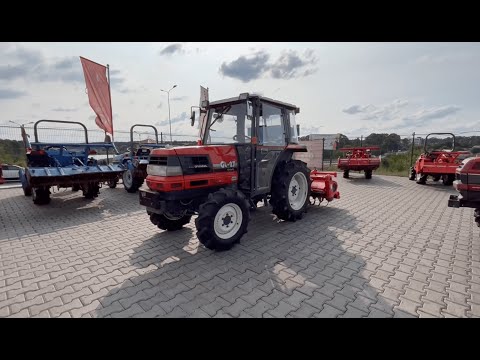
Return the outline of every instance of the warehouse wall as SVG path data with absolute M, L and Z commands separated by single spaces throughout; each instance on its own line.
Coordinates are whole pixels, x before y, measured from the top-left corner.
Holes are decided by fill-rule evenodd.
M 322 145 L 323 140 L 314 140 L 308 141 L 308 140 L 299 141 L 299 144 L 306 145 L 309 152 L 303 153 L 295 153 L 293 158 L 303 161 L 307 163 L 307 165 L 310 169 L 314 169 L 316 167 L 319 171 L 322 166 Z

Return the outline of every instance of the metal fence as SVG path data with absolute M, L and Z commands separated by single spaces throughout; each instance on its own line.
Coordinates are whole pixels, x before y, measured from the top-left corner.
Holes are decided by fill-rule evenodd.
M 83 143 L 85 140 L 84 130 L 79 126 L 65 126 L 65 123 L 58 127 L 50 125 L 42 127 L 40 125 L 37 130 L 38 138 L 39 142 L 66 143 Z M 20 126 L 0 125 L 0 140 L 11 140 L 22 141 Z M 134 142 L 155 142 L 155 134 L 153 130 L 142 130 L 134 130 Z M 194 143 L 198 138 L 198 136 L 178 134 L 172 134 L 172 139 L 174 144 Z M 105 133 L 99 129 L 90 129 L 88 132 L 88 139 L 90 143 L 104 142 L 105 138 Z M 114 139 L 115 143 L 125 143 L 130 142 L 130 130 L 116 130 L 114 134 Z M 159 131 L 158 136 L 159 143 L 170 144 L 170 135 Z M 26 133 L 30 136 L 30 141 L 34 143 L 34 129 L 30 126 L 25 126 Z

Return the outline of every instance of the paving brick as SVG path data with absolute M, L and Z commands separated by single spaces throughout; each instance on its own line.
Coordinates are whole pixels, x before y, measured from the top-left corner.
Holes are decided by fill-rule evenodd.
M 274 308 L 275 306 L 272 305 L 262 300 L 259 300 L 254 306 L 246 309 L 245 311 L 254 317 L 262 317 L 262 316 L 265 312 Z
M 345 318 L 358 318 L 367 317 L 368 313 L 351 306 L 347 305 L 347 311 L 340 316 L 340 317 Z
M 289 313 L 289 317 L 291 315 L 292 317 L 297 318 L 306 318 L 313 317 L 313 315 L 319 312 L 319 309 L 310 305 L 306 303 L 303 303 L 301 307 L 297 310 Z

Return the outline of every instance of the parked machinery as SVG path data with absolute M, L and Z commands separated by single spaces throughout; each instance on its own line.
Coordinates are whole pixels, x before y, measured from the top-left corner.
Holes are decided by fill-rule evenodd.
M 350 171 L 364 171 L 366 179 L 372 179 L 372 172 L 377 169 L 380 165 L 380 158 L 373 156 L 371 152 L 375 150 L 380 150 L 379 146 L 368 146 L 364 147 L 359 147 L 343 148 L 339 149 L 345 154 L 338 159 L 337 167 L 341 170 L 343 170 L 343 178 L 349 178 Z
M 97 197 L 102 183 L 107 182 L 115 178 L 125 170 L 121 164 L 105 165 L 98 165 L 97 160 L 89 156 L 97 153 L 95 149 L 104 149 L 115 148 L 111 142 L 89 144 L 87 129 L 82 123 L 77 122 L 53 120 L 39 120 L 34 125 L 34 132 L 35 142 L 31 143 L 24 127 L 21 127 L 22 137 L 25 145 L 27 162 L 27 166 L 24 170 L 20 170 L 19 174 L 25 196 L 32 196 L 34 203 L 40 205 L 50 203 L 50 188 L 54 186 L 58 188 L 70 188 L 74 191 L 82 190 L 84 196 L 89 199 Z M 85 141 L 81 143 L 67 143 L 41 142 L 38 137 L 38 125 L 45 122 L 52 123 L 74 124 L 79 125 L 84 129 Z
M 200 139 L 198 146 L 180 147 L 152 150 L 147 170 L 146 187 L 140 188 L 140 204 L 145 206 L 152 223 L 164 230 L 177 230 L 190 221 L 192 215 L 199 214 L 195 221 L 199 241 L 209 249 L 225 250 L 231 248 L 246 233 L 251 211 L 255 209 L 258 202 L 270 203 L 273 213 L 280 219 L 291 221 L 301 219 L 306 210 L 310 196 L 329 201 L 339 197 L 337 185 L 330 173 L 310 172 L 305 163 L 292 158 L 295 152 L 307 152 L 306 146 L 298 144 L 295 116 L 300 110 L 296 106 L 256 95 L 245 93 L 237 97 L 212 102 L 204 101 L 201 108 Z M 192 113 L 192 126 L 196 116 Z
M 447 186 L 452 184 L 455 179 L 456 170 L 462 160 L 471 153 L 468 151 L 455 151 L 455 135 L 451 133 L 430 133 L 425 137 L 424 151 L 418 158 L 410 171 L 410 180 L 416 180 L 417 184 L 425 184 L 429 176 L 435 181 L 442 179 L 443 184 Z M 452 149 L 448 149 L 428 151 L 427 145 L 428 143 L 428 138 L 432 135 L 448 135 L 452 136 Z

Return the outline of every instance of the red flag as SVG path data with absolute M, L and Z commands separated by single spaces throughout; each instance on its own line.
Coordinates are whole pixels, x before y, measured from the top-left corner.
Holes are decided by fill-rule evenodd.
M 205 87 L 200 86 L 200 101 L 199 105 L 201 109 L 203 109 L 202 104 L 203 101 L 208 101 L 209 97 L 208 93 L 208 89 L 204 88 Z M 204 128 L 204 123 L 206 123 L 206 112 L 200 112 L 199 123 L 200 132 L 200 136 L 201 138 L 204 132 L 203 126 Z
M 97 116 L 95 121 L 98 127 L 112 135 L 113 135 L 113 120 L 111 104 L 110 87 L 106 75 L 106 66 L 101 65 L 90 60 L 80 57 L 84 73 L 87 91 L 90 105 L 96 114 Z

